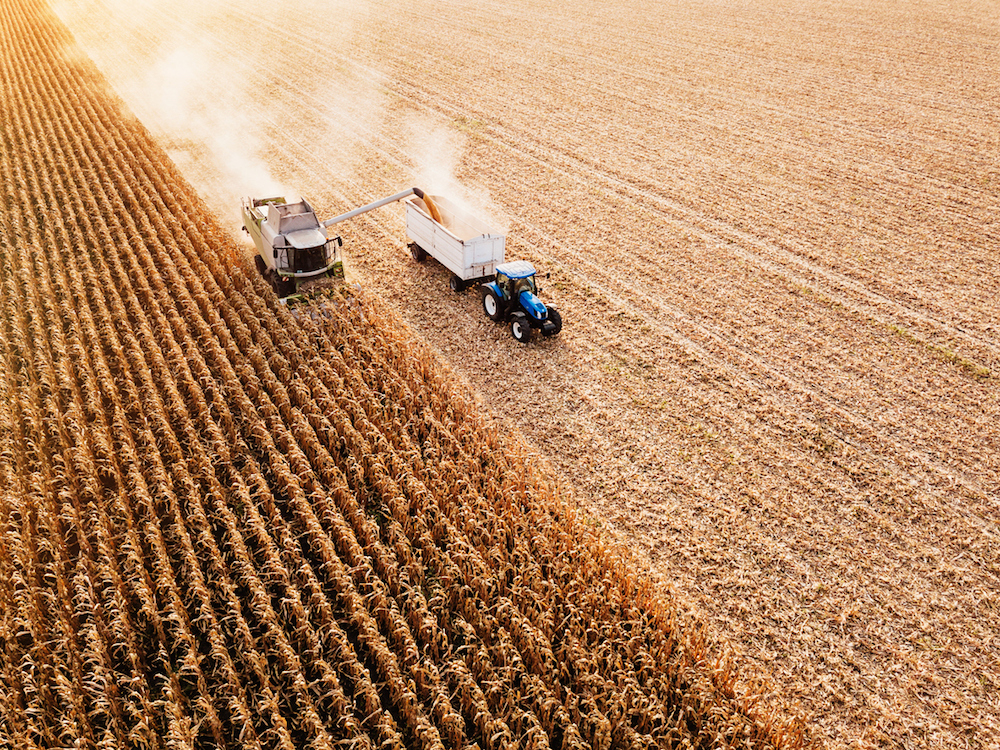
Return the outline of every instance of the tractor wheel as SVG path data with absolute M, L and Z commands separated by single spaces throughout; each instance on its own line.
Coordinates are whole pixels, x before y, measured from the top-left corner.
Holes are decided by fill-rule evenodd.
M 483 307 L 486 314 L 492 321 L 499 322 L 502 318 L 502 306 L 500 301 L 496 294 L 492 289 L 486 288 L 483 293 Z
M 548 307 L 548 319 L 554 324 L 554 328 L 547 331 L 543 328 L 543 334 L 548 337 L 556 336 L 562 329 L 562 323 L 561 316 L 558 310 L 552 307 Z
M 255 258 L 255 265 L 257 270 L 261 276 L 267 278 L 267 268 L 266 264 L 261 256 L 258 254 L 254 256 Z
M 520 343 L 526 343 L 530 340 L 531 334 L 531 327 L 527 323 L 523 315 L 516 315 L 511 321 L 510 326 L 510 330 L 513 337 Z
M 458 276 L 453 274 L 449 281 L 449 285 L 452 291 L 456 293 L 460 293 L 464 290 L 465 286 L 465 282 Z
M 425 260 L 427 256 L 427 252 L 416 243 L 414 242 L 408 245 L 410 251 L 412 256 L 416 261 L 421 262 Z

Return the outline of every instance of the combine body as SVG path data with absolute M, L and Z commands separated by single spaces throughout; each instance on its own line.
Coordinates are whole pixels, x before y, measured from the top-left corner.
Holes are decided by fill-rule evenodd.
M 255 262 L 259 271 L 281 298 L 295 293 L 303 282 L 315 280 L 325 277 L 343 277 L 343 268 L 339 253 L 342 241 L 339 236 L 329 237 L 325 227 L 320 224 L 312 207 L 304 200 L 288 204 L 283 197 L 247 199 L 243 202 L 242 212 L 244 227 L 254 241 L 257 251 Z
M 407 238 L 411 240 L 410 249 L 415 259 L 419 261 L 430 255 L 452 272 L 451 287 L 456 292 L 462 291 L 471 281 L 492 278 L 498 265 L 504 262 L 505 236 L 494 232 L 490 227 L 477 218 L 459 208 L 442 196 L 409 197 L 405 202 Z M 430 198 L 441 220 L 437 222 L 431 215 L 426 198 Z

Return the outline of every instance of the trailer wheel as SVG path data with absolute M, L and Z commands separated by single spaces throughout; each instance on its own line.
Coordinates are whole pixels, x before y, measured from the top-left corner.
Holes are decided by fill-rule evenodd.
M 511 321 L 510 326 L 510 330 L 513 337 L 520 343 L 527 343 L 531 335 L 531 327 L 527 323 L 523 315 L 516 315 Z
M 465 286 L 465 282 L 458 276 L 453 274 L 450 279 L 449 284 L 452 291 L 456 293 L 460 293 L 464 290 Z
M 550 337 L 557 335 L 562 330 L 562 323 L 561 316 L 558 310 L 552 307 L 548 307 L 548 320 L 554 324 L 554 327 L 546 331 L 543 327 L 543 335 Z
M 500 301 L 495 293 L 492 289 L 486 288 L 483 293 L 483 307 L 486 314 L 490 319 L 496 322 L 500 321 L 502 317 L 502 310 Z
M 427 252 L 415 242 L 408 245 L 408 246 L 412 256 L 416 261 L 421 262 L 425 260 L 427 256 Z

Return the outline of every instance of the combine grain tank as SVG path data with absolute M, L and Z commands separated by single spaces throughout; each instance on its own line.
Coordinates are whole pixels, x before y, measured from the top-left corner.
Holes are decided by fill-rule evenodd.
M 495 232 L 484 222 L 459 208 L 442 196 L 409 197 L 405 202 L 407 236 L 411 241 L 409 248 L 415 259 L 422 262 L 429 254 L 453 273 L 450 284 L 453 291 L 460 292 L 472 281 L 493 278 L 497 265 L 504 262 L 505 236 Z M 427 197 L 436 209 L 440 220 L 432 219 L 433 208 L 429 207 Z

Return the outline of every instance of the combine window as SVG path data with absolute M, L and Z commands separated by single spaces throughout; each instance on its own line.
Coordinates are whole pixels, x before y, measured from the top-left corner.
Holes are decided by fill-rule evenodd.
M 289 260 L 289 268 L 292 273 L 301 273 L 314 271 L 325 267 L 326 263 L 326 244 L 306 249 L 297 249 L 289 248 L 288 252 Z

